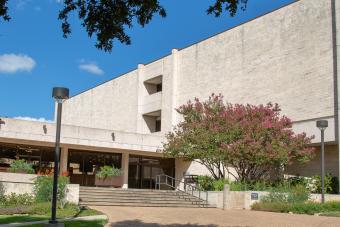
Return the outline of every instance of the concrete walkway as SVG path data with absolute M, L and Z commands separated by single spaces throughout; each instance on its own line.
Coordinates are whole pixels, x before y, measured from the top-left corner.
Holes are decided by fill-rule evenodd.
M 174 227 L 215 227 L 219 226 L 224 227 L 305 227 L 340 227 L 340 218 L 334 217 L 326 217 L 306 215 L 285 214 L 277 213 L 239 210 L 234 210 L 224 211 L 220 209 L 215 209 L 211 208 L 207 209 L 199 208 L 167 208 L 145 207 L 90 207 L 105 213 L 109 218 L 109 224 L 105 225 L 108 227 L 128 227 L 132 226 L 137 227 L 163 227 L 167 226 Z

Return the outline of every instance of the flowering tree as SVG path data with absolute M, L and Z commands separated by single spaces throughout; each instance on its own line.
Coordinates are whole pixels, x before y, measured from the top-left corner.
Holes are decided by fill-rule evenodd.
M 188 161 L 196 161 L 204 165 L 210 172 L 215 179 L 224 178 L 227 171 L 230 174 L 234 176 L 236 180 L 249 182 L 258 180 L 268 176 L 271 170 L 283 167 L 290 164 L 293 160 L 301 162 L 305 162 L 311 159 L 314 153 L 314 148 L 309 146 L 312 137 L 307 137 L 305 133 L 295 135 L 291 128 L 292 124 L 291 120 L 284 116 L 280 116 L 280 110 L 278 104 L 257 105 L 245 105 L 224 103 L 222 95 L 216 95 L 212 94 L 207 101 L 202 102 L 196 98 L 193 103 L 190 101 L 185 105 L 180 106 L 176 111 L 183 116 L 184 121 L 178 124 L 173 132 L 166 134 L 167 141 L 164 145 L 164 151 L 167 156 L 174 157 L 181 157 Z M 237 174 L 232 173 L 229 167 L 233 167 Z

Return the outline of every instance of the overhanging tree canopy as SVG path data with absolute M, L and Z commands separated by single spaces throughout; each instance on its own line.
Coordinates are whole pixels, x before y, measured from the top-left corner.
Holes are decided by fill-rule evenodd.
M 86 30 L 88 35 L 91 37 L 95 35 L 97 40 L 96 47 L 105 51 L 111 51 L 113 46 L 113 41 L 117 40 L 122 43 L 127 44 L 131 43 L 130 37 L 126 34 L 125 29 L 132 27 L 134 20 L 143 27 L 150 22 L 155 14 L 165 17 L 166 15 L 166 9 L 161 5 L 159 0 L 63 0 L 63 8 L 60 10 L 58 19 L 62 21 L 62 26 L 63 35 L 65 38 L 69 36 L 71 32 L 71 28 L 68 20 L 69 16 L 72 12 L 77 12 L 82 25 Z M 239 8 L 243 10 L 246 8 L 247 2 L 249 0 L 215 0 L 214 4 L 209 7 L 207 11 L 208 14 L 213 14 L 217 17 L 221 15 L 224 11 L 228 12 L 230 16 L 234 16 Z M 0 18 L 6 21 L 10 20 L 8 5 L 9 0 L 0 0 Z

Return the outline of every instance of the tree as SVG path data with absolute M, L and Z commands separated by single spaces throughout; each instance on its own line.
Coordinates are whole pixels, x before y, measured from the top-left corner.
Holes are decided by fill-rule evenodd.
M 137 23 L 143 27 L 150 22 L 155 14 L 159 14 L 162 18 L 166 16 L 166 11 L 160 4 L 159 0 L 64 0 L 63 7 L 59 14 L 58 19 L 62 21 L 61 27 L 63 32 L 63 36 L 66 38 L 71 34 L 71 28 L 68 19 L 70 14 L 74 11 L 78 13 L 78 17 L 81 21 L 89 36 L 91 37 L 96 34 L 97 43 L 94 45 L 99 49 L 110 52 L 113 46 L 113 41 L 116 40 L 124 44 L 130 44 L 132 39 L 125 33 L 125 29 L 133 27 L 133 21 L 137 21 Z M 229 16 L 234 16 L 239 8 L 245 10 L 248 0 L 215 0 L 215 3 L 208 8 L 207 13 L 209 14 L 213 14 L 217 17 L 221 15 L 224 11 L 229 12 Z M 8 13 L 8 0 L 0 0 L 0 16 L 4 21 L 8 21 L 11 19 Z
M 280 116 L 280 110 L 277 104 L 273 105 L 270 103 L 266 105 L 248 105 L 224 103 L 222 95 L 216 95 L 212 94 L 207 101 L 202 102 L 196 98 L 193 103 L 190 101 L 186 104 L 179 107 L 176 111 L 183 116 L 183 121 L 178 124 L 173 132 L 168 133 L 166 136 L 167 141 L 163 145 L 165 155 L 171 157 L 179 157 L 183 158 L 187 161 L 197 161 L 206 167 L 215 179 L 225 178 L 227 172 L 233 176 L 239 181 L 252 182 L 268 177 L 270 171 L 274 168 L 288 166 L 292 161 L 305 162 L 311 159 L 314 153 L 314 148 L 309 146 L 313 137 L 307 137 L 305 133 L 299 134 L 294 134 L 292 130 L 292 123 L 290 119 L 284 116 Z M 232 173 L 230 166 L 234 169 L 237 174 Z

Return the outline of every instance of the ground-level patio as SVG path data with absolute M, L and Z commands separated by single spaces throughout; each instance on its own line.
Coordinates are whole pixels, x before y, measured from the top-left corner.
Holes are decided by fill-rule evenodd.
M 228 227 L 232 226 L 243 227 L 313 227 L 333 227 L 340 226 L 340 218 L 334 217 L 326 217 L 306 215 L 288 214 L 266 212 L 239 210 L 229 210 L 225 211 L 220 209 L 208 208 L 178 208 L 132 207 L 109 207 L 103 206 L 101 207 L 90 207 L 105 213 L 109 218 L 109 223 L 105 226 L 110 227 L 127 227 L 131 226 L 138 227 L 161 227 L 165 226 L 192 227 Z

